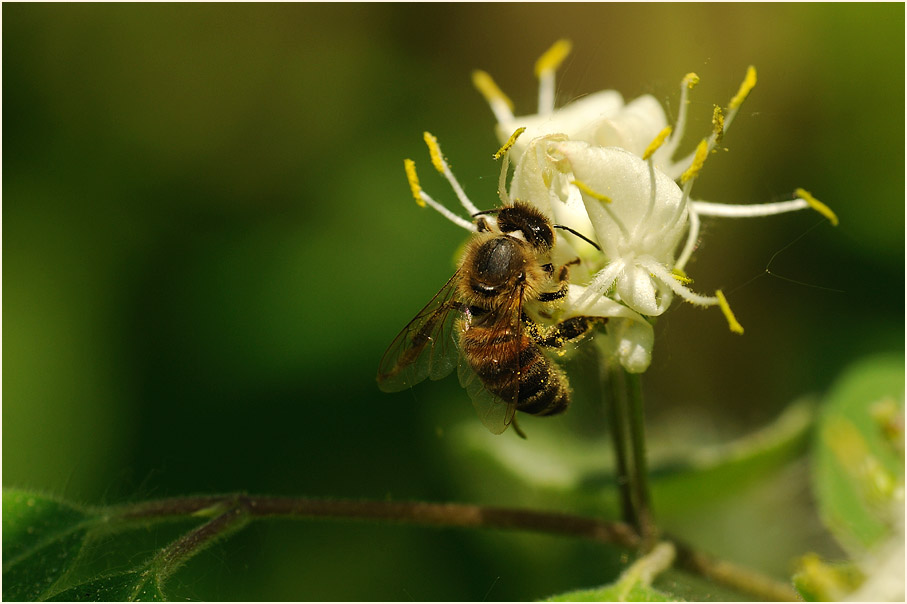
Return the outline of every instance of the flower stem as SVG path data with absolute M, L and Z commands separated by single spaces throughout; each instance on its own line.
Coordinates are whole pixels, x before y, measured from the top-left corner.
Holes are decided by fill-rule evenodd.
M 648 480 L 648 469 L 646 456 L 644 414 L 640 375 L 623 371 L 624 383 L 626 387 L 629 411 L 628 415 L 630 432 L 633 474 L 633 486 L 639 532 L 643 542 L 643 548 L 647 550 L 656 543 L 657 530 L 653 515 Z
M 640 549 L 647 552 L 656 543 L 657 531 L 652 512 L 651 498 L 649 493 L 646 457 L 643 402 L 639 375 L 626 372 L 620 364 L 607 358 L 603 350 L 600 359 L 600 373 L 606 405 L 608 406 L 615 457 L 616 472 L 623 521 L 632 526 L 640 537 Z
M 606 406 L 609 412 L 612 442 L 614 448 L 615 472 L 620 500 L 622 520 L 637 530 L 637 534 L 641 534 L 639 530 L 639 521 L 633 499 L 632 479 L 629 467 L 629 426 L 626 420 L 627 410 L 626 391 L 621 384 L 623 376 L 621 368 L 616 369 L 608 362 L 600 364 L 600 369 Z

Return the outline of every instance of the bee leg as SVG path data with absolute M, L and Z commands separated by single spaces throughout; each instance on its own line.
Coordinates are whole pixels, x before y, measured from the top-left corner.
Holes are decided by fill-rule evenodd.
M 585 335 L 588 331 L 597 326 L 607 324 L 608 317 L 576 316 L 564 320 L 554 326 L 543 335 L 537 330 L 529 330 L 540 346 L 551 348 L 560 348 L 567 342 L 576 340 Z
M 526 435 L 521 429 L 518 425 L 516 416 L 515 414 L 511 421 L 511 425 L 518 436 L 524 440 L 528 440 Z
M 558 282 L 561 286 L 555 292 L 544 292 L 539 295 L 537 299 L 540 302 L 550 302 L 562 299 L 566 296 L 568 290 L 569 272 L 569 267 L 580 263 L 580 258 L 575 259 L 561 266 L 558 275 Z M 555 270 L 551 266 L 551 273 Z

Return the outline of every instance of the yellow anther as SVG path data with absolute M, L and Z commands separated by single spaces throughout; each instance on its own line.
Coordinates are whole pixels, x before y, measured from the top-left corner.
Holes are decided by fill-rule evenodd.
M 709 149 L 708 141 L 704 139 L 699 144 L 695 152 L 694 158 L 690 166 L 681 176 L 681 183 L 684 184 L 693 178 L 697 176 L 703 165 L 708 155 Z
M 574 179 L 573 184 L 583 193 L 603 203 L 611 203 L 612 200 L 608 197 L 591 189 L 590 187 L 581 181 Z
M 838 218 L 834 212 L 825 204 L 813 197 L 811 193 L 801 188 L 795 190 L 795 195 L 807 202 L 810 207 L 821 214 L 828 219 L 833 226 L 837 226 L 839 222 Z
M 490 104 L 496 101 L 503 101 L 509 108 L 512 112 L 514 106 L 511 100 L 500 89 L 489 74 L 482 70 L 475 70 L 472 74 L 473 84 L 483 96 L 486 100 Z
M 682 82 L 686 85 L 688 89 L 692 89 L 696 85 L 698 84 L 700 80 L 699 76 L 695 73 L 691 72 L 684 77 Z
M 421 196 L 422 189 L 421 189 L 413 160 L 409 159 L 404 159 L 404 165 L 407 177 L 411 190 L 413 196 L 415 200 L 420 207 L 424 207 L 427 206 Z
M 493 156 L 495 160 L 499 159 L 512 148 L 518 138 L 526 129 L 525 127 L 520 127 L 512 134 L 508 140 Z
M 737 320 L 732 311 L 728 303 L 726 298 L 721 290 L 716 290 L 716 297 L 718 298 L 719 306 L 727 321 L 731 331 L 738 334 L 744 334 L 744 329 L 742 326 Z
M 426 131 L 423 135 L 424 140 L 429 149 L 432 164 L 439 173 L 444 174 L 445 172 L 444 161 L 442 158 L 440 148 L 436 138 L 433 135 Z
M 753 66 L 749 66 L 745 77 L 736 95 L 731 100 L 729 104 L 729 109 L 736 109 L 743 103 L 752 89 L 756 84 L 756 71 Z
M 693 279 L 687 276 L 685 272 L 681 269 L 675 267 L 671 272 L 672 276 L 679 282 L 684 285 L 688 285 L 693 283 Z
M 643 154 L 642 159 L 647 160 L 651 157 L 658 148 L 663 144 L 667 137 L 672 133 L 672 126 L 667 126 L 658 134 L 648 146 Z
M 715 105 L 712 118 L 713 132 L 715 139 L 715 143 L 717 143 L 722 139 L 724 132 L 724 113 L 720 106 Z
M 557 70 L 560 65 L 569 54 L 572 48 L 572 44 L 570 40 L 562 39 L 554 43 L 535 63 L 535 73 L 536 77 L 540 77 L 545 72 Z

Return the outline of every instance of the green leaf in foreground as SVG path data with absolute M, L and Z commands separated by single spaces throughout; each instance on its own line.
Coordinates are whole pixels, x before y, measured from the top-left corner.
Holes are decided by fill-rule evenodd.
M 101 520 L 98 516 L 48 497 L 17 491 L 3 490 L 2 509 L 3 545 L 3 600 L 32 601 L 46 599 L 73 569 L 91 528 Z
M 869 360 L 852 367 L 832 388 L 821 413 L 814 449 L 814 489 L 822 519 L 834 535 L 853 556 L 876 545 L 892 534 L 893 512 L 897 513 L 903 522 L 904 440 L 903 428 L 904 408 L 904 362 L 902 358 L 882 357 Z
M 669 595 L 652 587 L 652 582 L 658 574 L 670 567 L 674 560 L 675 554 L 674 546 L 670 543 L 664 542 L 659 544 L 648 554 L 635 562 L 613 583 L 597 588 L 573 591 L 548 598 L 547 601 L 556 602 L 585 601 L 611 602 L 630 601 L 655 602 L 677 601 Z
M 133 571 L 92 580 L 80 585 L 74 586 L 55 595 L 49 601 L 167 601 L 154 579 L 154 573 L 149 569 L 141 571 Z
M 870 358 L 854 366 L 842 376 L 829 393 L 820 417 L 814 447 L 813 487 L 822 520 L 850 556 L 854 572 L 839 564 L 826 564 L 807 558 L 797 576 L 797 587 L 804 598 L 842 599 L 881 601 L 904 601 L 904 537 L 904 361 L 901 356 Z

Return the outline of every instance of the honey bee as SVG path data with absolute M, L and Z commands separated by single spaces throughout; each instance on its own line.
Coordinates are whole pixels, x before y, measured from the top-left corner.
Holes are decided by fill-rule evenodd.
M 445 377 L 457 366 L 460 383 L 467 391 L 484 425 L 494 434 L 503 433 L 511 423 L 520 436 L 524 436 L 515 422 L 515 411 L 542 416 L 564 413 L 570 402 L 570 386 L 564 371 L 542 351 L 546 348 L 561 348 L 567 342 L 579 339 L 593 327 L 607 322 L 607 317 L 572 317 L 547 328 L 528 317 L 527 306 L 531 304 L 542 317 L 567 294 L 569 267 L 580 262 L 578 258 L 556 269 L 550 260 L 555 241 L 554 228 L 563 228 L 583 237 L 569 228 L 552 224 L 539 209 L 518 200 L 511 205 L 473 215 L 476 231 L 466 248 L 455 274 L 392 342 L 380 362 L 377 378 L 379 388 L 386 392 L 402 391 L 428 378 L 435 380 Z

